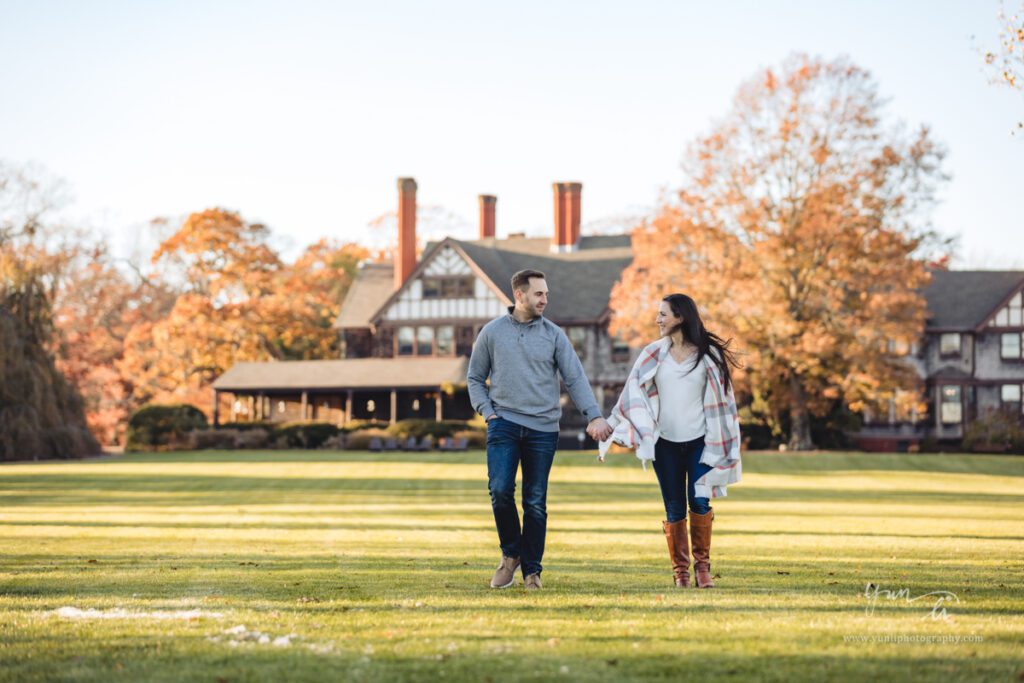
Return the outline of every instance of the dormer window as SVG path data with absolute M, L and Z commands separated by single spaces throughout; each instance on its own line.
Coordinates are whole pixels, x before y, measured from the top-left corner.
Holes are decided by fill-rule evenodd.
M 1018 291 L 1005 307 L 1002 308 L 990 322 L 988 326 L 997 327 L 1019 327 L 1024 325 L 1024 294 Z

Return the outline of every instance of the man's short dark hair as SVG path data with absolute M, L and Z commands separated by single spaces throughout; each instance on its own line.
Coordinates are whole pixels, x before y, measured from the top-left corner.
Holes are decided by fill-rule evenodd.
M 530 286 L 530 280 L 533 278 L 545 279 L 545 275 L 541 271 L 530 269 L 525 269 L 514 274 L 511 280 L 512 289 L 518 289 L 524 291 L 528 290 Z

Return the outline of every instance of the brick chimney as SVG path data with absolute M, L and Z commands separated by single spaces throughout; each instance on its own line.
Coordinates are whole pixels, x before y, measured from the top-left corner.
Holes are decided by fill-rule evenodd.
M 551 251 L 555 253 L 573 252 L 577 249 L 580 236 L 581 212 L 581 199 L 582 183 L 554 183 L 554 232 L 551 247 Z
M 492 195 L 479 195 L 480 213 L 480 238 L 491 238 L 495 237 L 496 229 L 496 216 L 495 214 L 497 197 Z
M 403 285 L 416 266 L 416 198 L 417 184 L 413 178 L 399 178 L 397 182 L 399 195 L 398 204 L 398 243 L 396 252 L 394 256 L 394 286 L 397 290 Z

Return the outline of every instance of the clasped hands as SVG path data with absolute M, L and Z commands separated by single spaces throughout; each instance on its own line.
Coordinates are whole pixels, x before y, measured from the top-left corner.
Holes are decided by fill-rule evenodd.
M 612 435 L 613 429 L 602 416 L 591 420 L 586 429 L 587 434 L 594 440 L 599 442 L 607 439 Z

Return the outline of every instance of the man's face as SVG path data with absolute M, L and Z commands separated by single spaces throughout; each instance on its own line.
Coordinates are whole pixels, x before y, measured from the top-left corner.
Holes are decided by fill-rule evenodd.
M 515 295 L 517 303 L 528 315 L 535 317 L 541 316 L 547 305 L 548 301 L 548 288 L 545 279 L 541 278 L 531 278 L 529 281 L 529 289 L 525 290 L 516 290 Z

